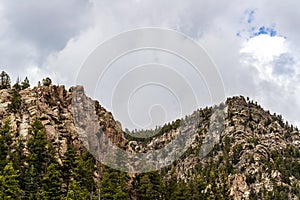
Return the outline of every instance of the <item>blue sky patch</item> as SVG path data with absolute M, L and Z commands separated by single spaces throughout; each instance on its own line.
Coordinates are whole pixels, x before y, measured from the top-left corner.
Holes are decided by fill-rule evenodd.
M 248 13 L 247 23 L 249 23 L 249 24 L 253 22 L 254 20 L 254 18 L 255 10 L 249 10 Z
M 250 39 L 257 36 L 262 35 L 268 35 L 272 37 L 279 36 L 276 29 L 275 28 L 274 24 L 269 26 L 262 25 L 257 23 L 255 18 L 257 14 L 258 10 L 254 8 L 255 9 L 251 8 L 253 9 L 248 9 L 244 11 L 243 22 L 242 20 L 243 29 L 241 29 L 236 32 L 236 36 L 242 38 L 246 39 Z
M 277 34 L 277 32 L 274 28 L 262 26 L 257 30 L 259 31 L 254 32 L 251 37 L 254 37 L 260 35 L 268 35 L 272 37 L 276 36 Z

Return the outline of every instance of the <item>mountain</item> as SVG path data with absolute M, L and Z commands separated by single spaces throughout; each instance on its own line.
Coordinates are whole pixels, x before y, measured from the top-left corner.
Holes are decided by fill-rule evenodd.
M 85 95 L 83 87 L 77 86 L 66 90 L 64 86 L 57 86 L 49 84 L 32 88 L 8 87 L 0 89 L 0 197 L 4 199 L 166 199 L 300 199 L 300 136 L 298 128 L 283 121 L 282 116 L 270 113 L 248 99 L 241 96 L 228 98 L 223 104 L 197 110 L 191 114 L 154 130 L 125 131 L 119 122 L 115 121 L 112 114 L 95 101 Z

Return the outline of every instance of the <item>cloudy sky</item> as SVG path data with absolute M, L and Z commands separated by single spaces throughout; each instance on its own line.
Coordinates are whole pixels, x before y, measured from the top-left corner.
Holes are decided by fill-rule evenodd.
M 264 1 L 259 0 L 245 1 L 237 0 L 225 1 L 213 0 L 209 1 L 201 0 L 177 1 L 157 0 L 128 0 L 124 1 L 96 0 L 58 0 L 46 1 L 30 0 L 24 1 L 0 0 L 0 67 L 11 75 L 12 80 L 16 80 L 18 76 L 22 79 L 28 76 L 32 85 L 36 85 L 39 80 L 49 75 L 56 84 L 74 85 L 84 63 L 90 54 L 101 44 L 113 36 L 128 30 L 146 27 L 156 27 L 175 30 L 191 38 L 203 47 L 217 67 L 223 81 L 226 96 L 241 95 L 248 96 L 256 101 L 265 108 L 283 115 L 284 119 L 300 126 L 300 67 L 299 63 L 300 51 L 300 14 L 299 9 L 300 3 L 295 0 L 282 0 Z M 147 106 L 151 108 L 152 115 L 167 121 L 182 113 L 178 112 L 166 117 L 169 108 L 174 110 L 171 103 L 163 104 L 169 101 L 177 101 L 172 97 L 168 98 L 166 93 L 152 87 L 145 90 L 151 94 L 158 93 L 164 103 L 148 101 L 150 97 L 144 98 L 143 93 L 135 93 L 136 101 L 146 101 Z M 115 102 L 115 108 L 124 100 L 112 100 L 112 96 L 108 94 L 110 89 L 103 89 L 89 95 L 96 98 L 107 108 L 123 120 L 121 115 L 114 107 L 111 102 Z M 136 106 L 132 113 L 140 112 L 145 107 L 130 102 L 129 106 Z M 130 58 L 131 62 L 153 54 L 152 52 Z M 120 67 L 116 66 L 115 70 L 120 71 Z M 124 63 L 131 63 L 128 58 Z M 187 112 L 196 108 L 190 107 Z M 169 56 L 160 55 L 165 58 Z M 138 62 L 133 65 L 142 64 Z

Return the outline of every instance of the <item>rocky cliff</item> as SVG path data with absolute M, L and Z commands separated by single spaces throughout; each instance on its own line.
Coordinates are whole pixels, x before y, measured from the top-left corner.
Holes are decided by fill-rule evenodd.
M 124 140 L 122 137 L 122 132 L 120 124 L 116 123 L 111 113 L 107 111 L 100 105 L 98 101 L 92 101 L 91 99 L 84 95 L 82 86 L 73 87 L 68 90 L 66 90 L 64 86 L 41 86 L 19 91 L 20 107 L 15 113 L 8 109 L 12 96 L 12 89 L 5 89 L 1 90 L 0 103 L 0 118 L 2 123 L 8 119 L 10 119 L 13 130 L 17 137 L 19 134 L 25 141 L 29 139 L 29 130 L 31 126 L 36 118 L 40 119 L 45 128 L 46 133 L 48 140 L 52 142 L 55 148 L 58 150 L 59 158 L 66 152 L 67 146 L 67 140 L 70 140 L 74 146 L 76 150 L 80 150 L 85 147 L 82 144 L 87 133 L 80 133 L 74 123 L 72 108 L 72 92 L 75 88 L 78 91 L 82 91 L 82 96 L 79 98 L 86 98 L 88 101 L 93 103 L 97 112 L 97 119 L 105 133 L 114 143 L 123 144 Z M 84 118 L 83 121 L 88 119 Z
M 220 199 L 226 198 L 241 199 L 260 199 L 275 198 L 299 199 L 300 191 L 300 135 L 298 129 L 287 123 L 283 122 L 282 116 L 270 113 L 255 103 L 251 102 L 243 97 L 236 97 L 228 98 L 225 104 L 213 107 L 198 110 L 186 117 L 165 125 L 157 130 L 134 132 L 124 132 L 120 124 L 114 120 L 113 115 L 100 105 L 98 101 L 94 101 L 85 95 L 82 87 L 73 87 L 68 90 L 63 86 L 42 86 L 18 91 L 19 102 L 16 110 L 10 108 L 15 94 L 12 89 L 1 89 L 0 94 L 0 122 L 2 126 L 9 118 L 14 143 L 21 137 L 25 154 L 29 154 L 26 147 L 27 141 L 32 137 L 30 129 L 37 117 L 43 124 L 47 139 L 54 147 L 56 160 L 63 166 L 69 144 L 73 146 L 77 154 L 82 154 L 87 150 L 96 152 L 106 144 L 104 137 L 117 146 L 132 155 L 154 151 L 164 148 L 167 144 L 172 144 L 172 148 L 164 153 L 171 155 L 177 155 L 167 162 L 169 164 L 156 168 L 163 182 L 170 180 L 175 174 L 177 183 L 181 182 L 188 183 L 192 181 L 199 175 L 205 186 L 200 192 L 206 198 L 217 198 L 216 195 L 220 193 Z M 128 182 L 130 198 L 139 199 L 138 191 L 135 186 L 139 181 L 139 175 L 130 171 Z M 103 165 L 95 161 L 95 169 L 93 173 L 96 188 L 101 188 L 100 183 L 103 178 Z M 155 135 L 145 139 L 137 137 L 141 132 Z M 175 152 L 183 146 L 185 147 L 178 156 Z M 150 154 L 149 160 L 153 159 L 154 154 Z M 177 143 L 171 142 L 178 137 Z M 80 112 L 88 110 L 92 108 L 91 112 Z M 166 199 L 162 194 L 159 199 Z M 163 157 L 155 159 L 162 161 Z

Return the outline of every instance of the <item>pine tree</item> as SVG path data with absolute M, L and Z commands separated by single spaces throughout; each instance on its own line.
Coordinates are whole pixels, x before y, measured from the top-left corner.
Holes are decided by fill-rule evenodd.
M 95 190 L 93 177 L 93 173 L 95 169 L 95 160 L 93 156 L 89 153 L 87 152 L 84 154 L 79 156 L 75 162 L 75 167 L 72 175 L 76 181 L 80 184 L 80 186 L 86 189 L 91 193 Z
M 30 85 L 29 81 L 27 77 L 26 76 L 24 80 L 21 84 L 21 89 L 26 89 L 30 87 Z
M 42 187 L 43 189 L 41 194 L 42 194 L 43 199 L 55 200 L 56 199 L 61 199 L 61 194 L 62 178 L 60 173 L 56 165 L 52 163 L 47 168 L 47 172 L 45 176 L 43 177 L 42 182 Z
M 148 200 L 152 198 L 150 196 L 153 186 L 151 183 L 149 176 L 146 174 L 141 176 L 138 182 L 137 193 L 137 198 L 140 199 Z
M 140 175 L 137 187 L 137 193 L 138 199 L 147 199 L 151 200 L 160 199 L 162 198 L 161 191 L 162 193 L 162 184 L 160 176 L 158 172 L 157 171 L 155 172 L 150 172 Z
M 11 83 L 10 78 L 8 74 L 4 71 L 2 71 L 0 75 L 0 89 L 8 89 L 12 86 L 10 85 Z
M 171 200 L 182 200 L 189 199 L 191 198 L 191 194 L 190 194 L 188 186 L 184 181 L 185 180 L 181 180 L 173 187 L 176 187 L 174 192 L 171 196 Z
M 101 196 L 103 200 L 113 200 L 113 195 L 115 191 L 115 189 L 111 180 L 112 178 L 117 179 L 112 176 L 116 173 L 112 174 L 108 172 L 104 172 L 102 177 L 101 186 Z
M 14 169 L 18 170 L 20 175 L 19 176 L 18 178 L 20 187 L 23 191 L 25 188 L 25 182 L 26 172 L 26 168 L 24 164 L 26 161 L 26 155 L 24 154 L 25 146 L 22 140 L 21 136 L 19 136 L 13 144 L 11 148 L 15 150 L 11 152 L 9 157 L 10 157 L 13 163 L 13 165 Z
M 67 150 L 63 157 L 65 157 L 63 161 L 62 172 L 63 179 L 66 184 L 66 192 L 68 192 L 69 184 L 71 180 L 73 171 L 76 166 L 75 162 L 76 162 L 77 157 L 73 146 L 71 145 L 67 145 Z
M 21 190 L 19 186 L 18 177 L 19 176 L 18 171 L 13 168 L 13 166 L 12 162 L 9 162 L 4 168 L 2 173 L 0 173 L 0 198 L 10 200 L 8 199 L 14 200 L 21 199 L 20 196 L 22 191 Z
M 18 89 L 14 88 L 13 90 L 12 99 L 11 97 L 11 102 L 8 106 L 8 109 L 14 112 L 15 113 L 20 109 L 21 105 L 21 101 L 19 91 Z
M 101 183 L 101 195 L 102 199 L 107 200 L 116 200 L 121 199 L 125 200 L 130 199 L 129 194 L 129 189 L 128 184 L 129 178 L 127 174 L 123 172 L 113 171 L 109 172 L 104 172 Z
M 127 174 L 123 172 L 119 172 L 119 181 L 117 185 L 115 194 L 113 196 L 114 200 L 117 200 L 121 199 L 126 200 L 130 200 L 129 191 L 128 183 L 129 179 L 128 175 Z
M 166 181 L 164 190 L 165 192 L 164 197 L 165 195 L 164 199 L 170 199 L 172 198 L 172 194 L 176 192 L 177 186 L 176 188 L 177 182 L 177 174 L 175 170 L 175 167 L 172 165 L 171 167 L 170 178 Z
M 13 85 L 13 89 L 17 91 L 20 91 L 21 89 L 20 81 L 19 77 L 18 77 L 15 84 Z
M 150 180 L 153 185 L 152 194 L 153 199 L 161 199 L 162 197 L 161 192 L 162 194 L 162 185 L 163 185 L 161 177 L 158 171 L 154 171 L 149 173 Z
M 27 145 L 27 146 L 29 153 L 28 160 L 29 164 L 32 164 L 38 172 L 45 173 L 47 166 L 47 157 L 49 157 L 47 149 L 47 144 L 48 144 L 45 133 L 44 128 L 40 120 L 36 119 L 35 119 L 34 123 L 31 128 L 29 132 L 32 137 L 28 140 Z
M 31 129 L 30 128 L 29 132 L 31 136 L 27 143 L 27 149 L 29 154 L 26 160 L 28 164 L 25 170 L 25 175 L 24 179 L 26 180 L 25 189 L 27 198 L 29 196 L 36 198 L 36 195 L 41 195 L 42 189 L 42 178 L 46 175 L 48 166 L 52 163 L 56 165 L 55 153 L 54 149 L 50 143 L 47 140 L 43 124 L 41 123 L 39 119 L 35 119 Z
M 232 199 L 230 195 L 230 191 L 229 187 L 230 183 L 229 184 L 228 176 L 226 174 L 224 167 L 220 167 L 219 170 L 220 170 L 219 175 L 220 178 L 222 182 L 218 187 L 220 189 L 219 192 L 220 190 L 220 195 L 222 196 L 221 198 L 225 200 L 229 200 Z
M 39 178 L 38 173 L 32 164 L 31 166 L 27 166 L 27 169 L 22 178 L 21 188 L 23 189 L 25 199 L 36 199 L 36 196 L 39 191 L 40 187 L 39 188 L 40 180 L 40 176 Z
M 204 192 L 202 191 L 204 191 L 206 187 L 205 183 L 202 178 L 200 174 L 199 174 L 192 180 L 191 180 L 189 184 L 191 196 L 191 200 L 206 199 L 206 196 Z
M 85 200 L 89 198 L 89 193 L 87 189 L 80 186 L 79 182 L 76 181 L 76 180 L 72 180 L 74 181 L 70 182 L 68 189 L 68 191 L 65 198 L 62 199 L 67 200 L 75 200 L 73 199 L 80 200 Z
M 6 120 L 4 123 L 4 124 L 0 129 L 0 172 L 8 162 L 8 156 L 10 151 L 10 147 L 12 143 L 12 135 L 11 131 L 10 120 Z
M 52 80 L 48 77 L 46 77 L 46 78 L 42 80 L 43 84 L 43 86 L 50 86 L 52 84 Z
M 10 153 L 10 157 L 14 158 L 13 159 L 13 164 L 14 168 L 18 170 L 22 173 L 24 168 L 24 162 L 26 161 L 26 157 L 24 153 L 25 147 L 23 140 L 21 136 L 20 136 L 16 139 L 15 143 L 13 143 L 12 147 L 14 150 L 14 151 Z

